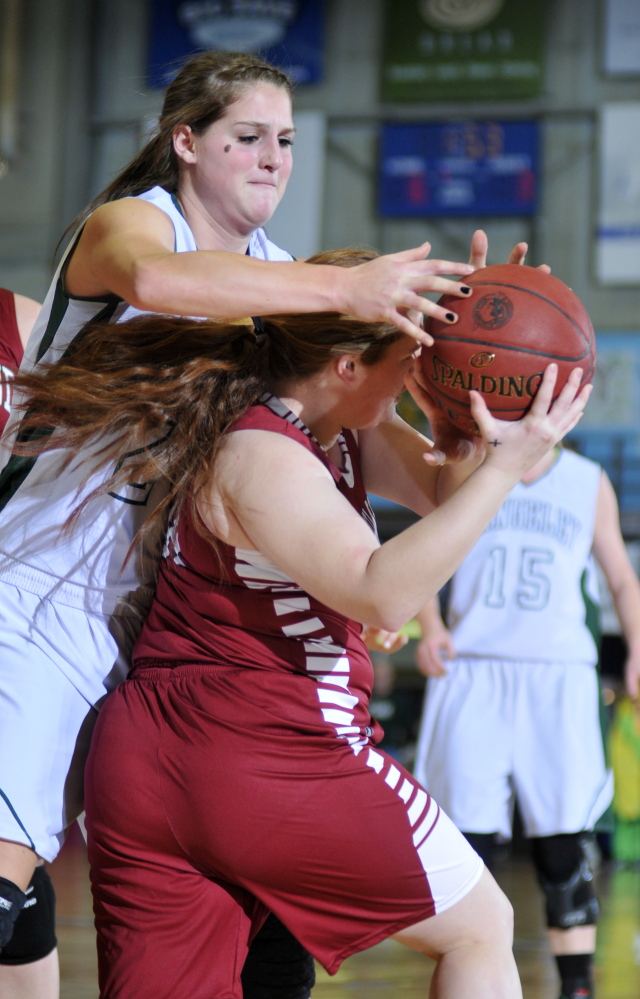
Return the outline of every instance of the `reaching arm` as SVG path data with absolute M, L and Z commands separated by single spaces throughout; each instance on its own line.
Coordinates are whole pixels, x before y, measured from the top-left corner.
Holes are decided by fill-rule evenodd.
M 206 523 L 217 536 L 232 544 L 245 544 L 258 549 L 319 600 L 360 622 L 390 631 L 398 631 L 443 586 L 480 535 L 524 471 L 531 466 L 575 424 L 589 394 L 587 388 L 576 397 L 581 373 L 577 369 L 550 410 L 556 371 L 550 365 L 528 415 L 517 423 L 503 423 L 492 418 L 478 393 L 472 393 L 473 414 L 487 440 L 496 440 L 500 447 L 491 448 L 481 466 L 433 512 L 380 547 L 369 527 L 337 490 L 326 468 L 311 454 L 289 439 L 263 431 L 243 431 L 230 435 L 217 462 L 215 478 L 199 504 Z
M 439 448 L 443 446 L 441 440 L 435 445 L 396 415 L 395 419 L 370 430 L 360 431 L 358 435 L 364 481 L 368 492 L 404 506 L 424 517 L 459 486 L 480 464 L 484 455 L 484 447 L 481 438 L 477 438 L 477 447 L 471 447 L 457 462 L 444 464 L 445 455 Z M 451 449 L 466 441 L 452 436 Z
M 66 271 L 66 289 L 75 296 L 99 297 L 112 292 L 140 310 L 227 319 L 281 312 L 343 312 L 367 321 L 388 321 L 425 344 L 433 342 L 410 313 L 430 314 L 444 320 L 452 314 L 421 295 L 430 292 L 462 296 L 461 283 L 445 279 L 444 274 L 470 274 L 474 268 L 466 264 L 426 259 L 430 249 L 429 244 L 404 252 L 380 257 L 352 268 L 294 262 L 267 262 L 238 253 L 215 250 L 174 253 L 174 229 L 168 216 L 155 206 L 132 197 L 104 204 L 89 217 Z
M 625 666 L 625 681 L 630 697 L 637 698 L 640 693 L 640 583 L 629 560 L 621 533 L 617 500 L 611 482 L 603 471 L 598 495 L 593 545 L 593 552 L 605 575 L 627 646 L 627 658 Z

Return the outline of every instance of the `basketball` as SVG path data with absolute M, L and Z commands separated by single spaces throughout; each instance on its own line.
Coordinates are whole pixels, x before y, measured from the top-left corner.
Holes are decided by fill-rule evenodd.
M 554 399 L 559 394 L 573 369 L 578 366 L 583 368 L 582 386 L 591 381 L 595 368 L 595 336 L 587 311 L 572 290 L 557 278 L 528 266 L 505 264 L 481 268 L 464 280 L 474 290 L 468 300 L 445 294 L 437 303 L 459 315 L 454 326 L 430 317 L 426 327 L 436 342 L 430 347 L 422 346 L 421 363 L 431 396 L 450 421 L 467 433 L 477 433 L 477 426 L 470 413 L 469 390 L 476 389 L 482 394 L 492 414 L 500 419 L 514 421 L 525 415 L 538 388 L 544 371 L 551 362 L 559 364 Z

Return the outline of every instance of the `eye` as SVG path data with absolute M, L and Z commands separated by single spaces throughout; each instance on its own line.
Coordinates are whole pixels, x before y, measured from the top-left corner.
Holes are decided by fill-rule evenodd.
M 292 138 L 286 137 L 280 137 L 279 142 L 280 146 L 284 148 L 288 148 L 292 147 L 294 143 Z
M 246 135 L 244 136 L 239 136 L 239 142 L 246 144 L 251 144 L 258 140 L 258 135 Z

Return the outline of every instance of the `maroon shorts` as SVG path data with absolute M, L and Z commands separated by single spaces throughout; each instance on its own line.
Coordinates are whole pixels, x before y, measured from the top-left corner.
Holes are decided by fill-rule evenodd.
M 239 977 L 249 941 L 271 909 L 331 974 L 345 957 L 451 906 L 469 892 L 482 874 L 482 862 L 437 805 L 400 765 L 372 745 L 355 752 L 321 716 L 314 679 L 297 674 L 245 669 L 180 666 L 173 669 L 140 669 L 109 698 L 98 719 L 87 768 L 86 802 L 102 993 L 107 999 L 162 999 L 166 997 L 240 999 Z

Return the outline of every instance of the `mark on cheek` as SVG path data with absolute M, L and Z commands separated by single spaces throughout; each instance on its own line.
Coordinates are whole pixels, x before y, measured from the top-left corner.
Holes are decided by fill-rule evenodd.
M 231 145 L 226 145 L 224 148 L 224 152 L 227 153 L 231 150 Z

